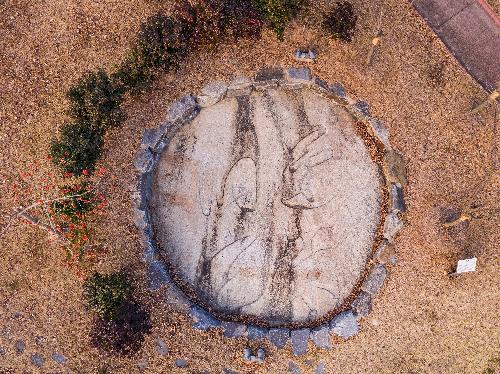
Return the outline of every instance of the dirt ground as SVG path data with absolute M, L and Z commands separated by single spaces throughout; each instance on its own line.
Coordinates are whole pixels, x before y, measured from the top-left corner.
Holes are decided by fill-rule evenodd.
M 490 5 L 497 15 L 499 15 L 500 13 L 500 2 L 497 0 L 487 0 L 487 3 Z
M 398 263 L 393 266 L 369 316 L 362 321 L 362 333 L 349 341 L 336 341 L 332 350 L 321 350 L 310 345 L 308 356 L 293 358 L 289 347 L 280 351 L 266 345 L 268 356 L 262 366 L 244 364 L 242 357 L 246 339 L 226 340 L 219 331 L 204 333 L 193 330 L 187 317 L 169 310 L 156 294 L 140 293 L 153 312 L 154 328 L 140 353 L 129 359 L 102 356 L 87 343 L 90 318 L 81 299 L 81 280 L 62 266 L 63 254 L 39 229 L 16 222 L 0 240 L 0 349 L 0 373 L 33 373 L 136 373 L 139 360 L 148 360 L 148 373 L 222 373 L 225 367 L 244 373 L 286 373 L 291 359 L 307 373 L 314 372 L 310 363 L 325 362 L 327 373 L 480 373 L 500 372 L 500 314 L 498 245 L 500 238 L 498 215 L 484 214 L 483 218 L 445 232 L 440 226 L 448 212 L 480 204 L 489 209 L 499 205 L 498 137 L 497 132 L 499 107 L 496 103 L 475 116 L 468 109 L 488 96 L 453 58 L 405 0 L 384 1 L 383 39 L 372 68 L 365 67 L 365 60 L 377 22 L 381 2 L 355 0 L 359 18 L 355 40 L 350 44 L 341 43 L 313 30 L 322 6 L 317 2 L 306 11 L 305 19 L 290 26 L 281 44 L 269 32 L 259 41 L 246 41 L 192 54 L 178 73 L 162 76 L 147 93 L 126 102 L 127 122 L 106 136 L 106 152 L 99 165 L 109 170 L 101 187 L 110 202 L 109 214 L 98 223 L 97 238 L 105 252 L 93 268 L 107 272 L 127 266 L 135 271 L 138 288 L 145 283 L 138 237 L 132 221 L 130 187 L 133 180 L 132 161 L 144 128 L 158 125 L 170 103 L 186 93 L 198 91 L 204 84 L 216 79 L 230 80 L 236 74 L 252 75 L 259 67 L 274 65 L 296 66 L 292 52 L 299 46 L 316 45 L 320 56 L 311 67 L 315 74 L 330 82 L 341 81 L 350 95 L 369 102 L 372 113 L 388 125 L 392 144 L 404 155 L 408 166 L 409 183 L 406 192 L 408 208 L 407 225 L 396 240 Z M 49 142 L 65 119 L 65 91 L 84 71 L 101 67 L 109 70 L 123 58 L 142 20 L 165 5 L 160 0 L 102 1 L 76 0 L 22 1 L 0 0 L 0 210 L 2 227 L 16 206 L 12 184 L 36 160 L 43 160 L 35 173 L 37 178 L 53 171 L 45 160 Z M 451 279 L 447 275 L 459 257 L 472 254 L 478 256 L 478 272 Z M 156 353 L 153 342 L 159 337 L 166 342 L 170 352 L 163 358 Z M 46 360 L 41 372 L 30 364 L 30 355 L 38 351 Z M 49 358 L 55 350 L 68 359 L 62 367 Z M 26 352 L 17 355 L 13 344 L 19 339 L 26 341 Z M 183 370 L 173 366 L 176 358 L 186 359 L 190 365 Z

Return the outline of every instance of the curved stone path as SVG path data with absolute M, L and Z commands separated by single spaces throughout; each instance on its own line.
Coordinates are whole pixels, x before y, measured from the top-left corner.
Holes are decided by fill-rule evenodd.
M 279 67 L 259 71 L 254 80 L 243 78 L 235 78 L 229 85 L 219 82 L 205 87 L 197 97 L 189 95 L 172 104 L 167 113 L 166 119 L 158 128 L 145 130 L 141 146 L 134 162 L 138 175 L 137 183 L 133 195 L 135 205 L 134 220 L 141 233 L 145 249 L 143 261 L 147 264 L 151 290 L 161 290 L 165 296 L 165 301 L 179 311 L 187 313 L 193 318 L 193 327 L 202 330 L 214 328 L 222 328 L 226 337 L 246 337 L 250 340 L 267 339 L 277 347 L 282 348 L 291 342 L 293 353 L 298 356 L 306 353 L 309 339 L 319 347 L 326 349 L 331 347 L 331 333 L 346 339 L 356 334 L 360 329 L 359 320 L 370 312 L 372 300 L 382 286 L 387 275 L 387 264 L 394 263 L 395 259 L 392 241 L 402 227 L 406 208 L 403 196 L 403 191 L 406 184 L 405 166 L 401 156 L 390 145 L 387 131 L 380 121 L 370 116 L 369 107 L 365 102 L 355 101 L 346 95 L 341 84 L 337 83 L 331 85 L 320 79 L 312 76 L 308 68 L 290 68 L 285 71 Z M 312 328 L 262 327 L 248 323 L 234 322 L 217 318 L 202 306 L 194 303 L 183 293 L 172 279 L 163 262 L 154 237 L 150 204 L 153 199 L 152 192 L 156 168 L 163 152 L 181 128 L 186 124 L 191 122 L 199 115 L 202 108 L 213 106 L 227 98 L 250 96 L 259 97 L 259 92 L 273 90 L 279 87 L 288 90 L 309 90 L 318 96 L 320 100 L 326 99 L 331 100 L 348 113 L 354 122 L 361 126 L 378 141 L 383 150 L 380 172 L 385 182 L 388 195 L 388 213 L 381 231 L 381 241 L 373 256 L 373 264 L 361 285 L 356 298 L 338 314 Z

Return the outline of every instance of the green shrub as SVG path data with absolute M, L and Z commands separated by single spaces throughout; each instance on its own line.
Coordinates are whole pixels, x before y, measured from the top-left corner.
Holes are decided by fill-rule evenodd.
M 356 25 L 357 20 L 357 16 L 354 11 L 352 4 L 347 1 L 342 1 L 336 3 L 334 10 L 325 18 L 324 25 L 325 27 L 334 37 L 346 42 L 351 42 L 354 34 L 354 30 Z
M 85 281 L 84 288 L 84 296 L 91 310 L 92 310 L 107 320 L 113 320 L 117 315 L 119 309 L 124 303 L 128 301 L 131 296 L 133 289 L 131 284 L 124 272 L 117 272 L 107 275 L 103 275 L 96 272 Z
M 283 40 L 285 28 L 290 20 L 295 16 L 299 9 L 300 1 L 296 0 L 254 0 L 254 4 L 261 14 L 262 18 L 267 22 L 269 26 L 276 34 L 279 40 Z
M 125 117 L 120 107 L 123 100 L 123 90 L 113 83 L 104 70 L 100 69 L 96 72 L 89 72 L 83 75 L 74 86 L 70 88 L 67 95 L 70 100 L 69 113 L 75 122 L 91 124 L 92 128 L 99 128 L 106 129 L 119 126 Z
M 50 149 L 50 153 L 53 163 L 59 166 L 66 172 L 79 176 L 86 170 L 90 172 L 94 170 L 95 164 L 102 152 L 104 130 L 100 127 L 97 128 L 86 122 L 72 122 L 61 126 L 59 139 L 53 140 Z
M 136 43 L 113 77 L 117 81 L 126 89 L 130 90 L 133 93 L 138 93 L 150 82 L 156 70 L 161 69 L 165 71 L 176 68 L 182 59 L 188 53 L 188 38 L 182 24 L 161 12 L 158 12 L 147 19 L 141 26 Z
M 139 304 L 131 302 L 125 302 L 117 310 L 115 318 L 111 320 L 101 317 L 94 318 L 93 324 L 90 332 L 91 344 L 98 349 L 107 353 L 130 356 L 139 351 L 144 340 L 145 334 L 149 333 L 152 327 L 149 313 L 141 308 Z

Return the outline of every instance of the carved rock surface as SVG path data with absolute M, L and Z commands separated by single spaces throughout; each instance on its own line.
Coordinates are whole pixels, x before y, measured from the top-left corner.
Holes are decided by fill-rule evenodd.
M 378 227 L 381 201 L 378 170 L 363 142 L 356 134 L 352 117 L 341 107 L 310 89 L 285 90 L 278 88 L 269 88 L 246 95 L 226 98 L 209 107 L 203 108 L 196 118 L 178 130 L 172 137 L 153 171 L 152 194 L 148 202 L 156 240 L 165 260 L 182 284 L 216 315 L 248 316 L 265 322 L 272 326 L 295 322 L 304 323 L 315 321 L 342 304 L 351 294 L 369 256 Z M 242 81 L 230 84 L 230 90 L 238 91 L 247 90 L 247 83 Z M 265 78 L 275 79 L 282 78 L 282 71 L 266 72 Z M 188 96 L 184 107 L 191 108 Z

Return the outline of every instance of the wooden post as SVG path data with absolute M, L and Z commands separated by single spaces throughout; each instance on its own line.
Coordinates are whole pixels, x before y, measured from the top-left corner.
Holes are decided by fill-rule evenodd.
M 368 54 L 367 59 L 367 66 L 371 66 L 373 58 L 374 55 L 376 50 L 380 43 L 382 36 L 382 32 L 381 28 L 382 22 L 383 10 L 381 6 L 380 10 L 377 28 L 377 30 L 374 37 L 371 42 L 371 47 Z
M 375 51 L 378 46 L 379 45 L 381 40 L 382 34 L 381 32 L 378 32 L 376 36 L 372 39 L 372 44 L 368 54 L 367 61 L 367 65 L 370 66 L 372 66 L 371 65 Z
M 497 83 L 497 89 L 492 92 L 486 100 L 481 103 L 471 110 L 471 113 L 474 114 L 478 112 L 484 108 L 489 104 L 495 101 L 500 95 L 499 89 L 500 87 L 500 81 L 498 82 Z

